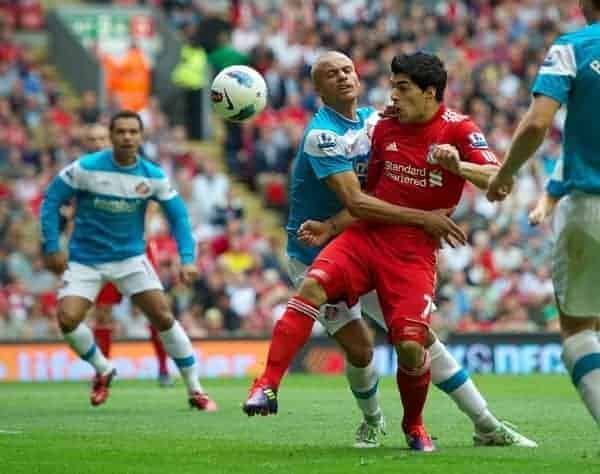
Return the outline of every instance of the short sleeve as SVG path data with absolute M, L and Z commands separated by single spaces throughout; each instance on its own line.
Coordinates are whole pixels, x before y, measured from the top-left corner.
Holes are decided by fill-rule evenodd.
M 553 172 L 550 178 L 546 184 L 546 190 L 549 195 L 556 199 L 559 199 L 565 195 L 567 191 L 564 180 L 564 173 L 563 160 L 559 159 L 554 168 Z
M 305 138 L 303 148 L 303 152 L 307 157 L 314 172 L 318 179 L 324 179 L 332 175 L 353 170 L 353 162 L 347 155 L 339 136 L 330 130 L 319 130 L 315 129 L 310 131 Z
M 81 189 L 82 185 L 82 174 L 80 165 L 78 161 L 73 162 L 61 170 L 59 174 L 60 179 L 65 182 L 68 186 L 74 189 Z
M 459 151 L 462 161 L 470 162 L 475 164 L 484 165 L 500 165 L 495 155 L 490 149 L 485 136 L 478 126 L 470 119 L 466 119 L 456 124 L 454 134 L 454 143 L 452 143 Z
M 531 91 L 535 95 L 543 95 L 554 99 L 562 104 L 567 102 L 577 70 L 575 51 L 572 44 L 554 43 L 550 48 L 539 71 Z

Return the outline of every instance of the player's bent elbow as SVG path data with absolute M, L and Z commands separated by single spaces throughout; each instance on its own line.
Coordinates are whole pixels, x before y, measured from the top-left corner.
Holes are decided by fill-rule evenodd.
M 359 192 L 349 197 L 346 203 L 347 208 L 352 217 L 359 218 L 364 218 L 369 217 L 367 214 L 367 204 L 364 193 Z
M 547 131 L 552 125 L 552 120 L 547 117 L 537 114 L 530 114 L 525 124 L 525 131 L 537 135 L 545 135 Z

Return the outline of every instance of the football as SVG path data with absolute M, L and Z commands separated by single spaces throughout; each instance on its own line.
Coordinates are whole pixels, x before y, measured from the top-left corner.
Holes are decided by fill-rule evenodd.
M 214 79 L 211 86 L 211 99 L 215 112 L 223 119 L 234 122 L 242 122 L 250 120 L 265 108 L 267 99 L 267 85 L 261 74 L 252 68 L 240 65 L 235 65 L 223 69 Z

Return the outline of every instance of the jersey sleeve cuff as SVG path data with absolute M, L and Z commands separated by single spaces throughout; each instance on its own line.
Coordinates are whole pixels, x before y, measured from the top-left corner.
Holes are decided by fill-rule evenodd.
M 545 89 L 533 87 L 532 91 L 532 95 L 537 96 L 544 96 L 552 99 L 558 101 L 562 105 L 567 101 L 567 97 L 560 93 L 556 91 L 550 91 Z
M 58 241 L 47 241 L 42 244 L 42 253 L 45 255 L 49 255 L 57 252 L 60 251 L 60 247 Z
M 556 199 L 560 199 L 562 197 L 567 193 L 564 184 L 560 182 L 551 180 L 546 184 L 546 190 L 548 194 L 552 197 Z
M 187 255 L 182 255 L 180 256 L 181 262 L 184 265 L 193 264 L 195 260 L 194 255 L 190 255 L 186 254 Z

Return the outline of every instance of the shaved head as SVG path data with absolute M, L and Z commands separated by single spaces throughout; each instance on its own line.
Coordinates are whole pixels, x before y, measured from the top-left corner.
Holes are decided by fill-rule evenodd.
M 320 55 L 316 60 L 311 69 L 311 77 L 316 91 L 322 99 L 325 104 L 342 114 L 346 114 L 353 117 L 358 97 L 360 93 L 360 83 L 352 60 L 346 55 L 337 51 L 329 51 Z
M 346 62 L 353 64 L 350 58 L 346 55 L 340 52 L 336 51 L 328 51 L 318 56 L 316 60 L 311 69 L 311 79 L 316 86 L 319 80 L 319 76 L 326 70 L 327 66 L 330 66 L 331 64 L 339 61 Z

